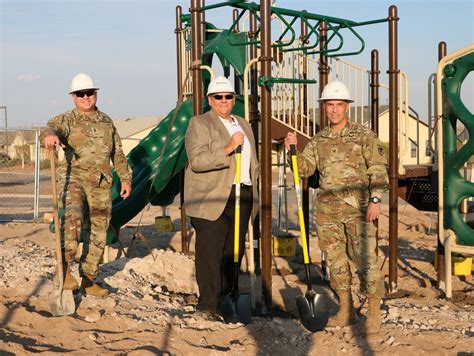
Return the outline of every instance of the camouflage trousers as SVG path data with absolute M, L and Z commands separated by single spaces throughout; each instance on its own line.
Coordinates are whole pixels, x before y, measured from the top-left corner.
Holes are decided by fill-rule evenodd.
M 356 208 L 334 196 L 328 195 L 318 197 L 316 208 L 316 220 L 319 244 L 320 249 L 326 254 L 331 277 L 331 285 L 337 292 L 350 291 L 352 279 L 349 261 L 353 262 L 357 270 L 360 282 L 360 289 L 363 294 L 371 294 L 382 298 L 384 294 L 384 286 L 377 255 L 376 228 L 373 222 L 365 222 L 366 207 Z
M 107 231 L 111 217 L 111 185 L 102 178 L 98 182 L 90 180 L 90 176 L 85 177 L 78 174 L 75 175 L 71 174 L 66 177 L 62 194 L 62 204 L 65 208 L 64 221 L 64 237 L 65 259 L 68 263 L 75 258 L 81 238 L 81 230 L 90 223 L 90 236 L 84 244 L 84 250 L 81 259 L 80 271 L 94 277 L 98 276 L 98 266 L 103 254 L 105 248 Z

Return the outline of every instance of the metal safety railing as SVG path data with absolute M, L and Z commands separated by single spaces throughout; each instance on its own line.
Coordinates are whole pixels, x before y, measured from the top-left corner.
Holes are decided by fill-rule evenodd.
M 293 130 L 309 138 L 315 135 L 317 132 L 318 123 L 316 109 L 317 97 L 315 85 L 308 84 L 301 82 L 294 83 L 287 81 L 272 87 L 272 118 Z M 303 75 L 303 69 L 308 63 L 308 59 L 300 52 L 282 52 L 279 48 L 276 51 L 276 60 L 272 66 L 272 77 L 277 79 L 282 78 L 296 78 L 302 81 L 307 80 L 313 80 L 316 84 L 316 77 L 308 73 Z M 306 99 L 307 105 L 303 104 Z M 312 71 L 309 68 L 308 72 Z
M 180 44 L 179 45 L 181 62 L 179 64 L 181 73 L 187 73 L 192 64 L 191 49 L 191 27 L 187 27 L 179 30 L 178 36 Z M 185 82 L 186 75 L 183 75 L 182 78 L 183 82 L 178 84 L 181 88 L 184 85 L 183 97 L 186 99 L 192 96 L 192 76 Z
M 330 67 L 330 80 L 338 80 L 344 82 L 351 92 L 351 97 L 354 101 L 350 108 L 348 115 L 351 120 L 366 126 L 369 126 L 370 122 L 369 102 L 370 70 L 368 69 L 338 58 L 331 58 L 329 63 Z

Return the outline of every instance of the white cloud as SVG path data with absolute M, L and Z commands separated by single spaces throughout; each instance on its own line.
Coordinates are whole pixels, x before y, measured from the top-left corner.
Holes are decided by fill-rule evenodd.
M 17 76 L 17 79 L 18 81 L 29 82 L 35 81 L 40 79 L 40 75 L 38 74 L 21 74 Z

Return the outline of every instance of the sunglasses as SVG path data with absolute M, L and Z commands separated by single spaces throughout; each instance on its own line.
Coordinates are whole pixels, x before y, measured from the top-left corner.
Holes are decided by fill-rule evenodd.
M 224 97 L 226 100 L 230 100 L 234 99 L 234 95 L 232 94 L 220 95 L 222 94 L 215 94 L 217 95 L 213 95 L 213 97 L 215 100 L 219 100 L 219 101 L 223 99 Z
M 84 96 L 91 97 L 95 95 L 96 93 L 96 91 L 94 90 L 86 90 L 82 91 L 74 92 L 74 95 L 77 97 L 83 98 Z

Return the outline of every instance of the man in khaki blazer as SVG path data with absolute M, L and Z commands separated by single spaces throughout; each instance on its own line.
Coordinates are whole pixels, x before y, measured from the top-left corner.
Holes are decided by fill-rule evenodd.
M 185 145 L 189 161 L 185 176 L 185 190 L 184 195 L 186 212 L 191 218 L 191 223 L 196 231 L 196 254 L 195 258 L 196 276 L 200 294 L 198 308 L 208 315 L 218 314 L 221 295 L 230 293 L 232 286 L 235 198 L 235 149 L 242 144 L 242 151 L 240 245 L 240 262 L 243 255 L 249 218 L 254 218 L 258 210 L 258 195 L 257 190 L 258 166 L 255 142 L 250 125 L 244 118 L 230 114 L 235 104 L 235 94 L 232 84 L 224 77 L 218 77 L 209 84 L 207 96 L 212 110 L 204 114 L 192 118 L 187 131 Z

